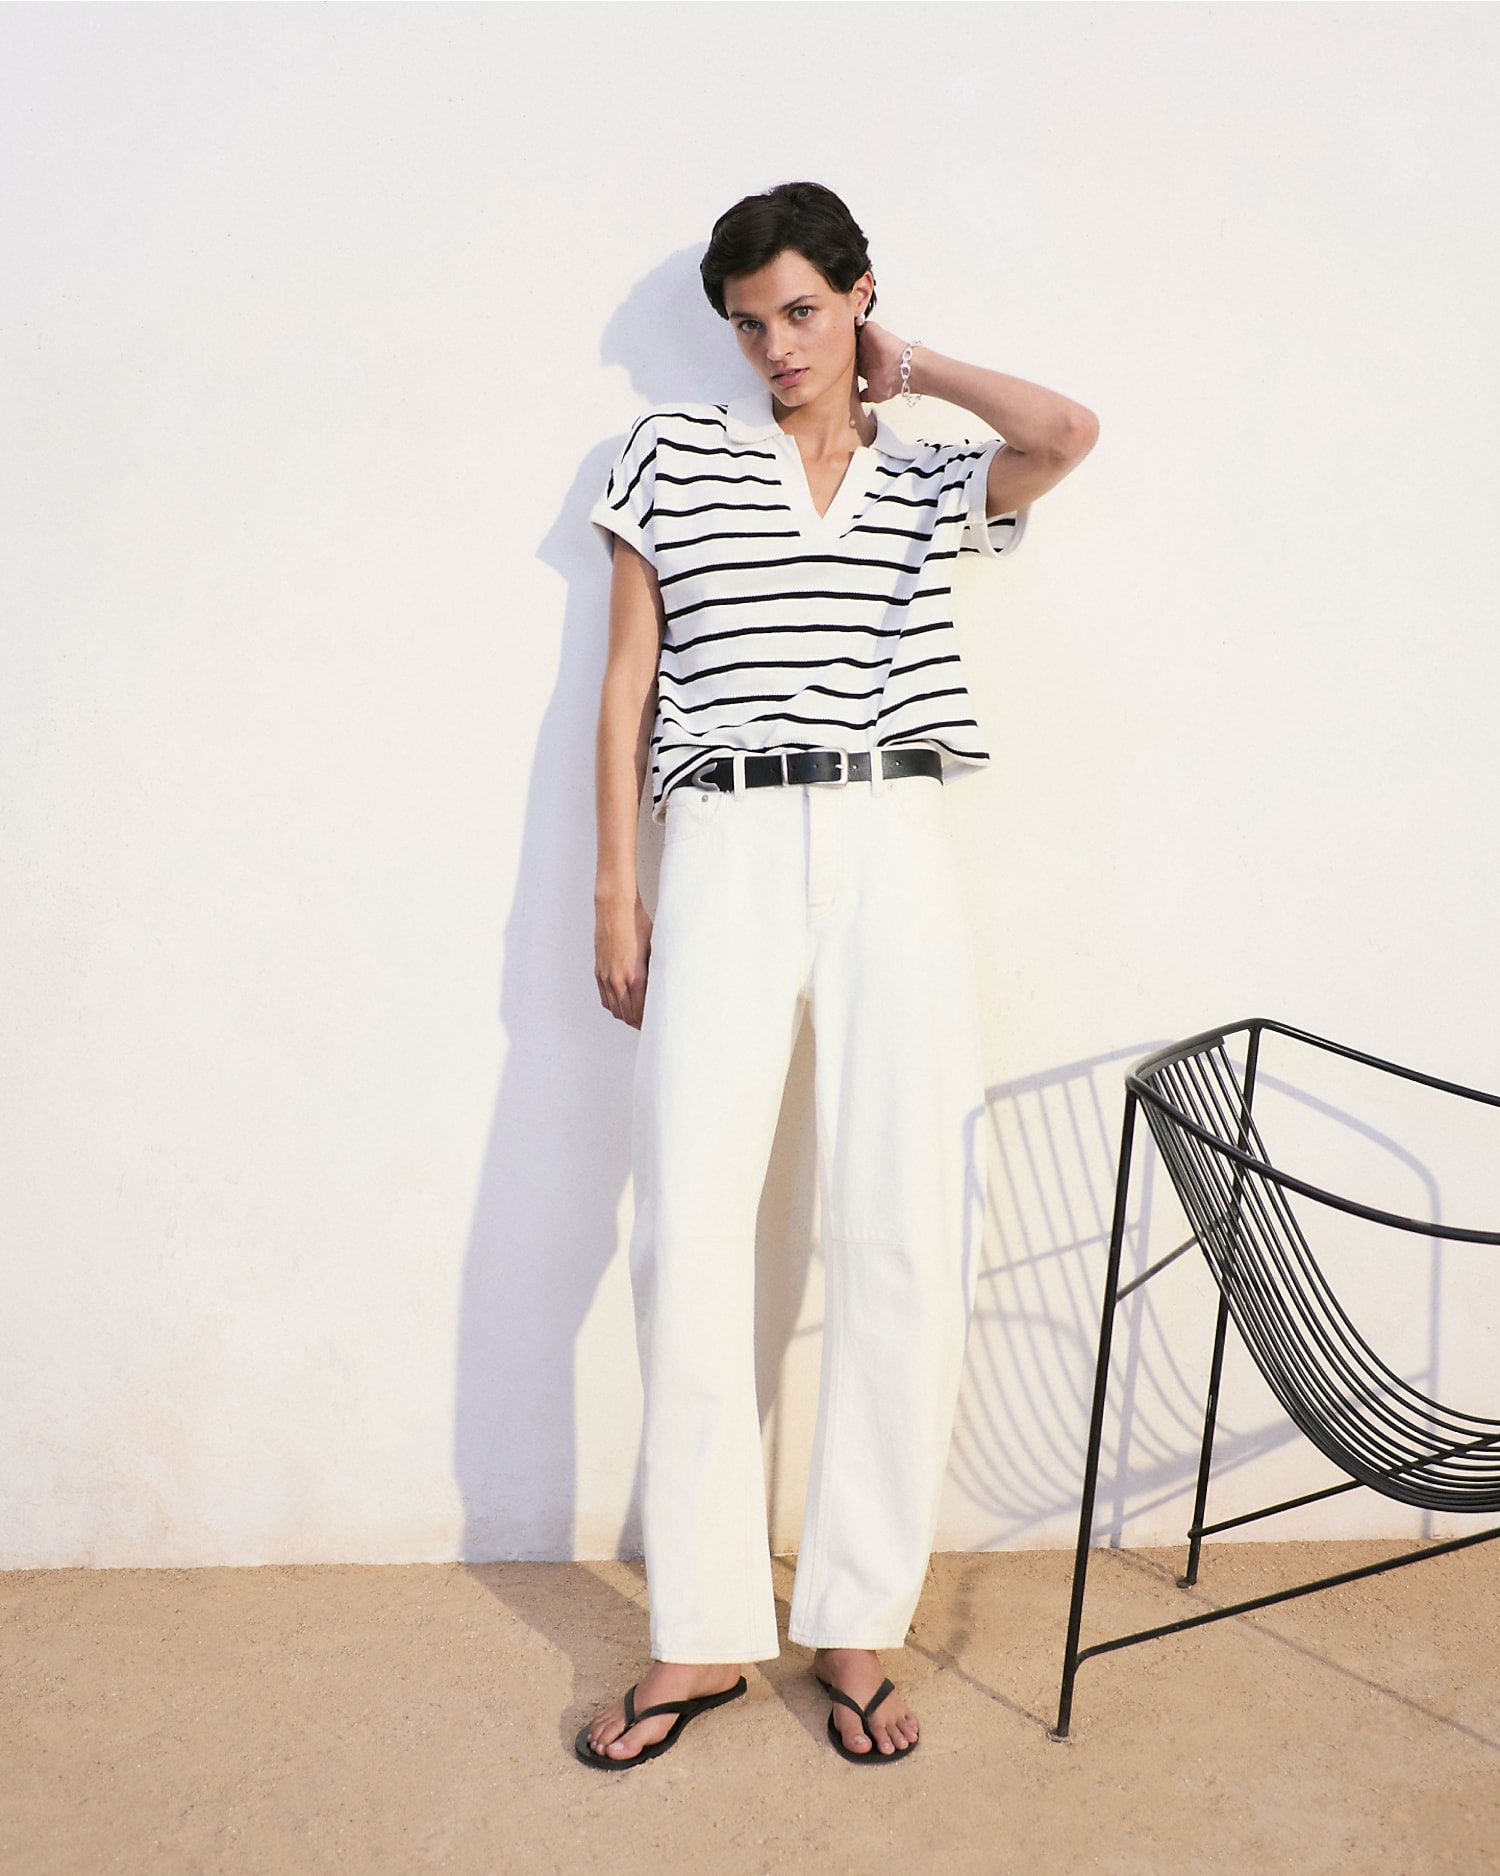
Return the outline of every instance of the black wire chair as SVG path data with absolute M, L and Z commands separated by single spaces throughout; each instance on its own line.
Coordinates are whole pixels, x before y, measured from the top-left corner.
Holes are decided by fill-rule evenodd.
M 1333 1194 L 1273 1166 L 1251 1115 L 1262 1035 L 1269 1032 L 1460 1099 L 1500 1108 L 1500 1097 L 1458 1086 L 1266 1019 L 1254 1019 L 1201 1034 L 1143 1059 L 1126 1078 L 1126 1098 L 1065 1656 L 1055 1739 L 1067 1738 L 1077 1669 L 1084 1660 L 1499 1538 L 1500 1526 L 1410 1551 L 1387 1560 L 1079 1648 L 1115 1313 L 1119 1302 L 1197 1244 L 1218 1286 L 1219 1298 L 1186 1571 L 1178 1585 L 1196 1584 L 1203 1538 L 1364 1486 L 1410 1506 L 1449 1513 L 1500 1512 L 1500 1420 L 1477 1417 L 1432 1400 L 1382 1362 L 1355 1328 L 1315 1258 L 1290 1203 L 1293 1195 L 1384 1227 L 1440 1240 L 1500 1246 L 1500 1232 L 1458 1228 L 1396 1215 Z M 1228 1320 L 1232 1319 L 1262 1375 L 1297 1428 L 1347 1476 L 1343 1482 L 1219 1522 L 1204 1523 Z M 1123 1287 L 1119 1281 L 1137 1107 L 1145 1116 L 1193 1232 L 1190 1238 Z M 1229 1038 L 1244 1037 L 1243 1073 L 1229 1059 Z

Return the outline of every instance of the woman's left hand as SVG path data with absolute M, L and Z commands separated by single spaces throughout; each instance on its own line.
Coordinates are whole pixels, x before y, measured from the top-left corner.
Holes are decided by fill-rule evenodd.
M 901 389 L 899 361 L 908 342 L 871 320 L 858 330 L 856 361 L 858 375 L 864 384 L 863 399 L 871 403 L 882 403 L 896 396 Z

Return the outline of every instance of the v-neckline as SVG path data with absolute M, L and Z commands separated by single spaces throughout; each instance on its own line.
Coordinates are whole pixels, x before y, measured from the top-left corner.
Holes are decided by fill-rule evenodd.
M 805 535 L 842 538 L 857 517 L 859 505 L 867 493 L 865 465 L 874 454 L 874 444 L 857 444 L 826 510 L 820 516 L 813 499 L 805 465 L 795 437 L 778 426 L 777 453 L 780 460 L 780 477 L 800 532 Z
M 721 405 L 731 446 L 758 445 L 773 455 L 777 483 L 787 510 L 800 538 L 815 543 L 834 543 L 848 534 L 883 491 L 877 474 L 885 462 L 893 465 L 892 474 L 918 457 L 922 446 L 901 438 L 878 412 L 872 412 L 877 430 L 871 443 L 859 445 L 841 484 L 823 517 L 817 514 L 795 439 L 775 422 L 771 393 L 763 387 L 759 392 Z M 786 447 L 796 452 L 796 464 L 786 462 Z

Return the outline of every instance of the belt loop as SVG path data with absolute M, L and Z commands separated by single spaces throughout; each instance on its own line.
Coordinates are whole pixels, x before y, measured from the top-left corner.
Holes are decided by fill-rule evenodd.
M 884 769 L 884 751 L 879 748 L 872 748 L 870 752 L 870 788 L 872 797 L 879 798 L 886 792 L 886 779 Z
M 734 790 L 737 798 L 743 798 L 746 788 L 745 767 L 746 755 L 744 751 L 736 751 L 731 758 Z

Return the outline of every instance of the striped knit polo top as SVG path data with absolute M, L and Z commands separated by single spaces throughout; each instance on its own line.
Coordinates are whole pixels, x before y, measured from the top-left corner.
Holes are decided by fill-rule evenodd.
M 986 477 L 1000 440 L 956 444 L 906 443 L 879 419 L 873 445 L 859 447 L 825 516 L 814 508 L 796 442 L 775 423 L 769 391 L 728 404 L 664 408 L 643 416 L 629 436 L 590 519 L 640 552 L 654 568 L 665 612 L 652 749 L 653 806 L 659 819 L 671 791 L 705 762 L 740 750 L 873 749 L 892 744 L 933 746 L 960 763 L 986 762 L 963 676 L 952 619 L 951 566 L 961 551 L 996 556 L 1019 544 L 1027 511 L 985 520 Z

